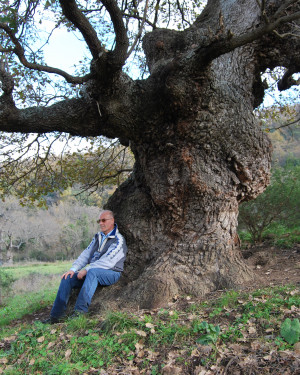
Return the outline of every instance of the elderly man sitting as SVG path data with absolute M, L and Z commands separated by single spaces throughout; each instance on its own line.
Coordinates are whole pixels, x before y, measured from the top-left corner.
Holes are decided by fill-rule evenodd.
M 94 237 L 88 247 L 84 250 L 73 264 L 70 270 L 64 273 L 61 278 L 61 282 L 49 318 L 42 322 L 52 324 L 61 321 L 65 316 L 68 301 L 72 288 L 81 288 L 76 301 L 73 316 L 87 312 L 93 296 L 99 283 L 104 286 L 112 285 L 118 281 L 123 270 L 125 260 L 127 251 L 126 241 L 119 231 L 115 223 L 113 211 L 105 210 L 100 213 L 100 217 L 97 221 L 100 225 L 100 231 Z

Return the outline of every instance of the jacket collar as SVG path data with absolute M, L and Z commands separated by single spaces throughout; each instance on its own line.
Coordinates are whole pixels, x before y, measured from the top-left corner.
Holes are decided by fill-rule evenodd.
M 98 233 L 102 236 L 106 236 L 108 238 L 115 238 L 116 234 L 118 229 L 117 224 L 114 224 L 114 228 L 110 233 L 109 231 L 108 235 L 104 235 L 103 231 Z

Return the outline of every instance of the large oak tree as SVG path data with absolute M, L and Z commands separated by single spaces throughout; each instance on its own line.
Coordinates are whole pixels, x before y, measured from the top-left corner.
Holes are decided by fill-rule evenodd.
M 91 2 L 68 0 L 58 2 L 44 2 L 46 8 L 53 7 L 62 14 L 58 22 L 67 22 L 68 27 L 80 31 L 92 56 L 85 75 L 71 75 L 56 67 L 50 67 L 28 52 L 30 45 L 25 36 L 26 26 L 35 20 L 39 2 L 28 2 L 26 7 L 17 1 L 10 7 L 8 1 L 0 23 L 2 60 L 1 69 L 2 93 L 0 104 L 0 130 L 6 132 L 39 133 L 63 132 L 83 137 L 102 135 L 111 138 L 119 138 L 122 144 L 129 145 L 135 157 L 134 170 L 129 179 L 119 187 L 106 206 L 115 212 L 120 229 L 127 239 L 129 251 L 123 283 L 101 292 L 101 300 L 113 300 L 142 307 L 160 306 L 178 293 L 198 295 L 220 288 L 239 286 L 253 276 L 242 260 L 237 241 L 236 229 L 239 202 L 255 198 L 269 183 L 271 144 L 257 123 L 252 111 L 263 101 L 265 86 L 261 79 L 261 72 L 280 66 L 286 69 L 279 86 L 282 91 L 294 84 L 293 74 L 300 71 L 299 25 L 300 0 L 208 0 L 204 11 L 182 30 L 158 28 L 159 12 L 167 3 L 106 0 Z M 69 99 L 58 100 L 53 105 L 32 105 L 21 109 L 14 99 L 14 87 L 17 74 L 24 71 L 7 67 L 9 63 L 16 64 L 16 58 L 29 71 L 45 72 L 63 77 L 70 84 L 82 86 L 80 96 Z M 133 80 L 123 69 L 130 52 L 137 44 L 145 26 L 153 28 L 144 35 L 142 45 L 149 71 L 148 78 Z M 97 24 L 107 24 L 109 14 L 115 37 L 111 49 L 107 51 L 102 40 L 104 30 L 96 32 L 93 18 L 97 13 L 101 17 Z M 139 28 L 130 47 L 129 38 L 132 34 L 130 19 L 139 21 Z M 184 22 L 187 4 L 179 0 L 176 4 Z M 23 11 L 23 16 L 18 18 L 16 10 Z

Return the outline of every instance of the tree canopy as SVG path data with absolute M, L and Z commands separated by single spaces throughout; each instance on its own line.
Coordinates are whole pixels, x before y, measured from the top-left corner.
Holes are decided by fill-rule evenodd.
M 285 90 L 298 83 L 295 73 L 300 71 L 299 25 L 300 0 L 208 0 L 202 10 L 200 2 L 147 0 L 141 2 L 108 0 L 83 2 L 72 0 L 48 1 L 4 2 L 1 23 L 1 69 L 2 95 L 0 99 L 0 130 L 11 133 L 17 143 L 32 142 L 31 133 L 37 134 L 37 150 L 41 149 L 45 138 L 52 140 L 60 135 L 86 137 L 104 136 L 111 139 L 118 138 L 121 145 L 130 147 L 135 159 L 133 172 L 109 200 L 107 207 L 114 211 L 121 231 L 125 235 L 129 248 L 122 295 L 103 292 L 109 300 L 131 302 L 144 307 L 161 305 L 175 294 L 182 293 L 199 295 L 218 288 L 240 285 L 252 277 L 252 272 L 242 261 L 236 234 L 238 207 L 241 202 L 253 199 L 264 191 L 270 180 L 271 143 L 259 126 L 253 112 L 263 101 L 266 85 L 261 76 L 263 72 L 281 67 L 283 73 L 278 83 L 279 90 Z M 41 35 L 37 28 L 44 24 L 44 17 L 55 20 L 55 26 L 77 31 L 87 47 L 88 54 L 75 72 L 66 72 L 60 68 L 46 65 L 37 37 Z M 126 64 L 132 59 L 148 68 L 139 78 L 133 77 L 133 70 Z M 50 85 L 55 95 L 49 97 L 41 91 Z M 8 154 L 12 148 L 4 133 Z M 95 177 L 83 168 L 83 175 Z M 66 86 L 55 78 L 61 77 Z
M 28 181 L 18 185 L 18 194 L 36 199 L 47 189 L 64 188 L 66 181 L 59 181 L 56 175 L 56 186 L 51 186 L 49 174 L 58 174 L 47 162 L 49 155 L 53 153 L 58 143 L 67 145 L 74 136 L 86 137 L 104 135 L 110 138 L 119 138 L 124 145 L 128 145 L 130 138 L 124 122 L 131 122 L 130 115 L 121 119 L 122 126 L 113 124 L 105 118 L 106 110 L 97 98 L 99 92 L 121 75 L 123 84 L 132 84 L 131 76 L 149 77 L 149 69 L 153 71 L 151 52 L 147 58 L 147 65 L 142 44 L 142 40 L 146 33 L 164 28 L 181 31 L 178 35 L 191 34 L 197 29 L 205 1 L 162 1 L 158 0 L 132 1 L 13 1 L 2 1 L 0 22 L 1 82 L 1 130 L 12 134 L 2 133 L 0 140 L 2 160 L 7 161 L 2 166 L 1 188 L 4 194 L 20 180 L 32 179 L 32 171 L 39 171 L 45 182 L 44 189 L 34 191 L 28 188 Z M 191 59 L 199 66 L 207 64 L 218 56 L 245 44 L 261 38 L 270 31 L 284 40 L 298 35 L 297 19 L 299 18 L 298 1 L 269 1 L 256 2 L 262 22 L 238 36 L 224 21 L 224 10 L 214 1 L 208 1 L 206 14 L 214 7 L 219 10 L 214 25 L 206 24 L 199 45 L 189 36 L 192 51 L 180 52 L 177 69 Z M 75 61 L 70 73 L 59 66 L 62 60 L 61 56 L 56 56 L 57 66 L 50 66 L 47 62 L 45 52 L 50 44 L 55 55 L 52 39 L 56 32 L 62 32 L 75 34 L 79 44 L 74 44 L 75 48 L 81 45 L 82 57 L 79 61 Z M 292 63 L 283 61 L 279 79 L 277 72 L 276 79 L 280 90 L 284 90 L 300 82 L 293 75 L 299 70 L 296 58 Z M 92 125 L 79 108 L 79 102 L 88 96 L 94 100 L 99 117 Z M 95 148 L 89 148 L 89 153 L 96 156 L 108 145 L 107 141 L 99 139 Z M 168 50 L 161 40 L 155 47 L 165 56 Z M 132 168 L 127 164 L 126 168 L 120 166 L 119 170 L 127 172 Z M 26 166 L 20 160 L 30 156 Z M 86 180 L 90 185 L 95 186 L 95 180 Z M 59 150 L 67 152 L 68 148 L 60 146 Z M 233 5 L 231 9 L 238 9 L 238 3 Z M 85 123 L 84 127 L 78 124 L 78 120 Z M 68 126 L 62 119 L 68 117 Z M 42 113 L 41 108 L 50 109 Z M 271 70 L 276 65 L 270 64 Z M 24 173 L 17 173 L 19 168 Z M 261 68 L 262 73 L 267 65 Z M 70 101 L 71 97 L 78 101 Z M 287 30 L 286 23 L 291 30 Z M 14 178 L 8 178 L 14 174 Z

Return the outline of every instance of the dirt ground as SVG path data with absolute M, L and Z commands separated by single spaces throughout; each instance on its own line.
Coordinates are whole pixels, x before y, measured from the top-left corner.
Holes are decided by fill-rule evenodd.
M 242 251 L 242 253 L 247 263 L 254 271 L 256 276 L 253 282 L 248 286 L 254 289 L 260 288 L 266 286 L 289 284 L 295 285 L 300 284 L 300 243 L 290 249 L 283 249 L 267 246 L 263 244 L 261 246 L 251 247 Z

